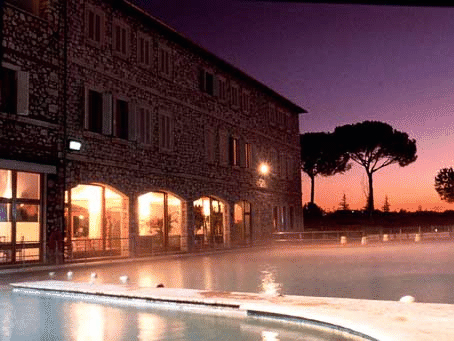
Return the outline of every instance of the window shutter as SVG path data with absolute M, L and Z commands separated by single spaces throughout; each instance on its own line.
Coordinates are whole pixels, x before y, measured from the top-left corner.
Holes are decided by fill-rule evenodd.
M 223 167 L 228 165 L 229 157 L 229 139 L 228 135 L 226 131 L 220 131 L 219 134 L 219 147 L 220 159 L 220 163 Z
M 17 71 L 17 114 L 22 115 L 29 115 L 29 73 L 24 71 Z
M 102 133 L 105 135 L 112 135 L 112 128 L 113 124 L 112 119 L 112 112 L 113 114 L 112 106 L 113 102 L 112 101 L 112 93 L 106 92 L 104 94 L 103 92 L 102 115 Z
M 246 152 L 245 147 L 246 149 L 245 142 L 243 139 L 239 139 L 239 165 L 244 168 L 246 165 Z
M 214 132 L 212 128 L 206 128 L 205 133 L 205 145 L 206 161 L 209 163 L 214 163 L 215 159 L 215 152 L 214 154 L 215 148 L 215 136 Z
M 145 131 L 146 140 L 145 140 L 147 144 L 151 144 L 152 142 L 151 138 L 152 134 L 152 117 L 151 110 L 147 109 L 144 110 L 145 118 L 144 120 L 145 124 Z
M 83 94 L 84 108 L 84 121 L 83 126 L 84 124 L 84 129 L 88 130 L 89 128 L 89 89 L 85 87 L 84 90 Z
M 213 96 L 215 97 L 219 97 L 219 80 L 217 76 L 215 75 L 213 75 Z
M 205 70 L 203 69 L 199 69 L 199 89 L 204 92 L 205 90 Z
M 129 119 L 128 126 L 128 139 L 131 141 L 136 141 L 137 139 L 137 128 L 138 130 L 137 124 L 137 120 L 136 107 L 135 103 L 131 102 L 130 101 L 129 106 L 128 121 Z

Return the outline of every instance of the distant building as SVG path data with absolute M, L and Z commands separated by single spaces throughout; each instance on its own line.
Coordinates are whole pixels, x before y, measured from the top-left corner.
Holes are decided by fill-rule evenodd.
M 54 229 L 62 230 L 65 240 L 65 260 L 91 257 L 136 256 L 169 251 L 189 251 L 195 248 L 227 247 L 270 239 L 273 231 L 301 231 L 302 223 L 298 114 L 306 111 L 267 87 L 194 43 L 137 7 L 125 1 L 10 0 L 5 2 L 3 10 L 0 110 L 0 263 L 48 262 L 48 239 Z

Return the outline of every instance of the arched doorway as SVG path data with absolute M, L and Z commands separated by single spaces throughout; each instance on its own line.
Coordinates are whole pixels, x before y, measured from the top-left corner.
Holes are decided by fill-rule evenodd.
M 234 204 L 234 225 L 233 230 L 231 236 L 232 242 L 237 243 L 244 243 L 252 241 L 252 233 L 251 210 L 251 204 L 247 201 L 240 201 Z
M 193 203 L 194 211 L 194 239 L 195 247 L 206 247 L 220 245 L 224 244 L 225 210 L 225 205 L 219 200 L 212 197 L 202 197 Z
M 67 245 L 71 246 L 71 256 L 75 258 L 88 257 L 110 256 L 119 255 L 125 256 L 129 255 L 129 199 L 119 191 L 101 184 L 91 184 L 89 185 L 79 185 L 66 192 L 65 200 L 66 204 L 66 209 L 65 213 L 66 219 L 66 235 Z
M 164 192 L 149 192 L 138 197 L 138 233 L 139 237 L 138 246 L 138 252 L 143 254 L 157 251 L 180 250 L 182 230 L 182 204 L 180 199 L 170 193 Z

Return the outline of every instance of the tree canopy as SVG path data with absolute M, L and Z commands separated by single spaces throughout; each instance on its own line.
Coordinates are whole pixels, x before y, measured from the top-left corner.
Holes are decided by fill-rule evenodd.
M 435 178 L 435 189 L 440 196 L 442 200 L 444 200 L 450 203 L 454 202 L 454 170 L 451 166 L 450 168 L 444 168 L 439 171 Z
M 301 153 L 301 169 L 311 178 L 311 203 L 314 204 L 314 196 L 315 178 L 317 175 L 328 176 L 343 172 L 349 169 L 348 160 L 349 162 L 348 154 L 344 152 L 339 148 L 339 144 L 334 135 L 329 133 L 321 132 L 316 132 L 314 133 L 308 133 L 300 135 Z
M 338 141 L 340 141 L 343 150 L 347 152 L 352 161 L 364 167 L 369 181 L 369 188 L 367 208 L 369 212 L 373 212 L 374 208 L 373 189 L 373 174 L 379 170 L 392 164 L 397 164 L 402 167 L 409 165 L 417 159 L 416 150 L 416 141 L 409 138 L 408 134 L 394 129 L 390 125 L 386 123 L 375 121 L 364 121 L 364 122 L 337 127 L 334 132 Z

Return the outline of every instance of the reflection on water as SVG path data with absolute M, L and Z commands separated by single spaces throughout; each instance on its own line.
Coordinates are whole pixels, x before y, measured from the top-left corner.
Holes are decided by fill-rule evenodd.
M 436 243 L 438 244 L 400 245 L 377 247 L 306 249 L 299 246 L 237 252 L 205 256 L 121 264 L 73 269 L 73 281 L 89 282 L 91 273 L 96 271 L 98 283 L 118 283 L 120 275 L 128 275 L 132 284 L 154 287 L 161 282 L 167 287 L 249 292 L 261 292 L 267 286 L 271 292 L 292 295 L 321 296 L 389 300 L 396 300 L 405 295 L 414 296 L 418 302 L 439 303 L 454 303 L 454 291 L 451 286 L 454 281 L 454 248 L 452 243 Z M 160 311 L 94 304 L 61 298 L 12 295 L 9 286 L 0 286 L 0 317 L 1 325 L 0 340 L 171 340 L 198 341 L 217 340 L 254 341 L 275 340 L 284 341 L 297 340 L 312 341 L 343 340 L 338 337 L 322 336 L 300 328 L 293 329 L 286 325 L 271 326 L 267 323 L 191 314 L 174 311 Z M 48 271 L 41 273 L 23 273 L 0 277 L 1 284 L 24 281 L 48 279 Z M 66 280 L 66 274 L 69 269 L 56 271 L 56 279 Z
M 270 269 L 266 270 L 262 270 L 261 273 L 261 281 L 260 292 L 264 295 L 273 297 L 275 296 L 279 296 L 281 292 L 281 284 L 276 282 L 276 275 L 277 269 L 274 267 L 267 267 Z
M 74 338 L 79 341 L 102 341 L 104 338 L 104 312 L 101 306 L 83 303 L 78 303 L 73 305 L 73 309 L 71 310 L 72 314 L 73 312 L 71 320 L 77 322 L 76 328 L 74 329 L 75 333 Z
M 178 311 L 144 308 L 135 308 L 105 304 L 98 304 L 87 302 L 81 302 L 79 298 L 66 298 L 46 296 L 32 296 L 4 290 L 1 295 L 9 299 L 10 303 L 0 305 L 0 315 L 3 319 L 3 328 L 0 340 L 20 341 L 25 340 L 99 341 L 103 340 L 184 341 L 206 341 L 211 340 L 242 341 L 293 341 L 297 340 L 314 341 L 345 341 L 346 339 L 321 334 L 301 327 L 285 325 L 254 320 L 247 320 L 182 312 Z
M 279 334 L 277 332 L 269 331 L 262 331 L 261 336 L 262 334 L 262 341 L 279 341 L 279 337 L 278 339 Z

